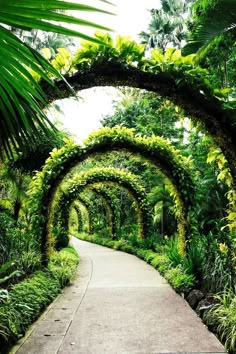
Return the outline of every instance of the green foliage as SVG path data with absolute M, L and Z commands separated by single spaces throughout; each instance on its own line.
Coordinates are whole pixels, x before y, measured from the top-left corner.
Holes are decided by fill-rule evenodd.
M 130 192 L 137 199 L 139 207 L 137 211 L 140 217 L 139 236 L 141 239 L 148 236 L 151 218 L 148 205 L 145 194 L 145 190 L 138 179 L 133 176 L 132 174 L 125 171 L 113 168 L 96 168 L 88 170 L 87 172 L 82 172 L 69 181 L 67 186 L 66 185 L 58 198 L 57 203 L 53 211 L 52 223 L 56 225 L 60 224 L 60 237 L 56 244 L 62 246 L 62 240 L 66 242 L 66 238 L 68 234 L 68 225 L 69 207 L 85 187 L 94 183 L 101 182 L 109 182 L 109 186 L 113 183 L 120 184 Z
M 67 22 L 79 25 L 84 25 L 101 29 L 110 30 L 106 27 L 62 13 L 58 13 L 58 10 L 69 11 L 73 10 L 80 11 L 93 11 L 106 13 L 106 11 L 92 7 L 66 1 L 50 0 L 46 2 L 41 0 L 36 1 L 28 0 L 19 6 L 19 0 L 13 0 L 8 2 L 1 0 L 0 11 L 0 18 L 1 56 L 0 60 L 1 70 L 1 87 L 0 91 L 1 103 L 1 118 L 0 134 L 1 146 L 8 154 L 12 153 L 14 147 L 18 145 L 22 150 L 29 144 L 35 144 L 35 137 L 40 138 L 39 126 L 47 134 L 48 128 L 51 124 L 41 107 L 46 104 L 46 98 L 42 89 L 32 74 L 32 70 L 45 81 L 52 85 L 54 84 L 48 76 L 52 75 L 57 78 L 63 78 L 42 55 L 22 41 L 4 25 L 15 27 L 24 30 L 28 30 L 37 29 L 49 32 L 54 32 L 70 36 L 74 36 L 97 42 L 101 42 L 99 40 L 86 35 L 66 27 Z M 8 60 L 4 59 L 8 56 Z
M 152 93 L 142 92 L 133 89 L 128 97 L 125 91 L 123 100 L 114 106 L 115 110 L 114 114 L 106 116 L 101 120 L 102 126 L 111 128 L 118 125 L 124 127 L 134 129 L 135 133 L 143 136 L 150 137 L 154 135 L 162 137 L 171 141 L 174 146 L 179 146 L 183 139 L 184 129 L 181 125 L 178 129 L 175 123 L 184 118 L 183 111 L 181 110 L 168 100 L 162 98 Z
M 167 256 L 171 262 L 173 267 L 175 267 L 179 265 L 182 262 L 183 258 L 179 252 L 178 241 L 177 237 L 174 237 L 174 236 L 169 239 L 168 240 L 163 247 L 163 251 Z
M 235 327 L 236 319 L 236 299 L 235 294 L 232 290 L 228 290 L 218 294 L 214 296 L 216 303 L 206 314 L 205 319 L 207 323 L 210 327 L 215 329 L 218 334 L 225 345 L 225 348 L 231 352 L 234 353 L 236 349 L 236 325 Z
M 235 35 L 236 17 L 235 12 L 236 8 L 234 0 L 212 0 L 208 1 L 204 0 L 197 0 L 193 7 L 193 20 L 192 31 L 189 37 L 188 43 L 183 49 L 184 54 L 194 53 L 199 50 L 202 55 L 202 51 L 205 54 L 214 41 L 219 37 L 230 31 L 235 39 Z
M 150 264 L 155 268 L 163 275 L 171 268 L 171 262 L 167 255 L 163 254 L 156 254 L 156 256 L 151 258 Z M 149 260 L 149 256 L 148 254 L 148 258 Z
M 42 238 L 42 233 L 46 233 L 47 215 L 47 209 L 42 206 L 49 204 L 55 186 L 71 167 L 88 156 L 97 152 L 109 151 L 116 148 L 130 150 L 142 155 L 146 158 L 151 159 L 156 165 L 162 169 L 171 182 L 172 192 L 176 202 L 176 215 L 179 220 L 179 230 L 181 243 L 180 247 L 184 254 L 184 240 L 188 226 L 187 217 L 188 211 L 192 204 L 193 192 L 192 164 L 190 160 L 181 155 L 169 142 L 164 139 L 159 137 L 145 138 L 134 136 L 132 130 L 123 128 L 103 128 L 99 132 L 92 134 L 85 143 L 85 149 L 73 144 L 69 139 L 66 145 L 59 150 L 54 150 L 51 155 L 42 171 L 38 173 L 30 187 L 28 210 L 29 210 L 31 227 L 37 239 L 41 242 L 46 243 Z M 67 229 L 66 232 L 65 236 L 67 237 Z
M 24 335 L 25 332 L 29 325 L 40 315 L 43 310 L 58 294 L 63 286 L 71 280 L 75 274 L 78 262 L 78 256 L 72 248 L 69 248 L 54 254 L 46 270 L 36 272 L 34 275 L 11 288 L 7 296 L 1 296 L 0 307 L 0 339 L 1 349 L 6 348 Z
M 175 267 L 177 268 L 170 269 L 165 273 L 165 277 L 167 280 L 173 287 L 176 291 L 181 292 L 187 292 L 192 289 L 195 283 L 195 279 L 193 275 L 191 274 L 184 274 L 181 268 L 179 267 Z
M 40 139 L 36 140 L 34 144 L 27 147 L 27 151 L 20 152 L 15 159 L 11 162 L 11 166 L 14 169 L 19 170 L 25 173 L 29 173 L 31 174 L 35 171 L 41 170 L 46 161 L 50 155 L 51 151 L 54 149 L 60 149 L 65 143 L 65 139 L 68 139 L 68 134 L 64 131 L 58 131 L 50 130 L 46 133 L 38 128 L 40 136 Z
M 226 289 L 232 289 L 234 285 L 233 285 L 232 262 L 233 260 L 227 255 L 229 254 L 227 244 L 218 242 L 214 240 L 211 235 L 210 244 L 208 250 L 208 254 L 206 260 L 205 260 L 203 276 L 204 281 L 204 285 L 207 291 L 215 293 L 222 291 Z
M 117 36 L 114 42 L 110 34 L 100 32 L 96 32 L 94 36 L 101 42 L 97 44 L 86 41 L 82 41 L 81 48 L 77 50 L 73 63 L 78 69 L 85 69 L 89 68 L 94 65 L 104 65 L 109 57 L 109 63 L 113 63 L 118 66 L 120 65 L 125 67 L 126 66 L 139 64 L 142 60 L 144 56 L 144 46 L 136 43 L 136 42 L 131 40 L 130 37 L 125 37 Z
M 26 230 L 19 223 L 17 226 L 15 222 L 10 215 L 4 213 L 0 213 L 0 224 L 1 222 L 0 233 L 1 238 L 0 247 L 0 283 L 6 286 L 11 282 L 12 283 L 18 282 L 21 278 L 39 269 L 40 267 L 40 255 L 37 251 L 34 239 L 33 239 L 31 234 Z
M 69 283 L 74 276 L 75 275 L 76 267 L 79 261 L 79 259 L 78 255 L 75 250 L 71 247 L 68 247 L 63 249 L 59 252 L 54 252 L 50 258 L 50 261 L 48 265 L 49 272 L 51 272 L 56 279 L 59 280 L 60 286 L 63 287 Z

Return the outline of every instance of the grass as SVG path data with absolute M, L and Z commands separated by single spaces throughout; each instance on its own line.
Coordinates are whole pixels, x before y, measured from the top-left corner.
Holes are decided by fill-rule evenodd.
M 216 303 L 214 307 L 207 312 L 205 317 L 206 323 L 218 333 L 221 339 L 225 344 L 226 349 L 233 353 L 236 353 L 236 298 L 235 293 L 231 290 L 226 290 L 214 296 Z

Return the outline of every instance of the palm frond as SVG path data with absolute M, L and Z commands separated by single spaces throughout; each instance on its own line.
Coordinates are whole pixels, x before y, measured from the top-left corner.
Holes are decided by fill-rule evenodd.
M 29 70 L 30 68 L 43 79 L 54 85 L 48 76 L 52 75 L 61 79 L 61 75 L 36 51 L 28 46 L 7 29 L 5 25 L 19 28 L 25 30 L 38 29 L 48 32 L 54 32 L 69 36 L 74 36 L 95 42 L 102 42 L 98 39 L 66 27 L 65 24 L 73 24 L 92 27 L 105 30 L 109 30 L 107 27 L 62 13 L 58 13 L 57 10 L 89 11 L 110 14 L 110 12 L 94 7 L 61 0 L 0 0 L 0 68 L 1 72 L 0 81 L 0 146 L 7 154 L 11 154 L 13 148 L 18 148 L 23 149 L 27 144 L 31 144 L 39 138 L 39 126 L 46 133 L 51 124 L 41 109 L 41 105 L 45 105 L 45 96 L 40 86 L 34 78 Z M 98 0 L 99 1 L 110 4 L 108 1 Z
M 214 39 L 225 33 L 230 32 L 236 38 L 236 0 L 217 0 L 214 6 L 210 7 L 200 18 L 200 22 L 196 26 L 194 30 L 189 37 L 187 45 L 182 49 L 182 54 L 187 55 L 195 53 L 199 50 L 204 52 L 207 47 L 214 41 Z

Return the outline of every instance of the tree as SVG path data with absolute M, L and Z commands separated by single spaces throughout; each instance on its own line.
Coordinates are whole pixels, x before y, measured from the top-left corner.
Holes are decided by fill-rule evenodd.
M 202 53 L 206 53 L 209 48 L 214 42 L 214 41 L 222 36 L 224 37 L 228 32 L 232 37 L 232 45 L 236 38 L 236 2 L 233 0 L 199 0 L 192 6 L 193 17 L 193 21 L 192 25 L 190 29 L 191 31 L 190 35 L 188 39 L 188 43 L 183 49 L 183 54 L 186 55 L 193 53 L 195 53 L 200 50 Z
M 0 146 L 4 149 L 6 153 L 10 154 L 17 145 L 22 149 L 29 144 L 34 144 L 36 137 L 40 138 L 38 126 L 47 134 L 48 128 L 51 124 L 42 110 L 40 106 L 45 105 L 45 97 L 39 84 L 32 74 L 35 72 L 43 79 L 53 84 L 49 76 L 60 77 L 60 74 L 34 49 L 22 41 L 8 29 L 8 25 L 24 30 L 30 31 L 34 29 L 58 33 L 69 36 L 75 36 L 93 41 L 100 42 L 99 40 L 77 31 L 67 28 L 61 24 L 69 23 L 90 26 L 102 29 L 106 29 L 106 27 L 62 13 L 56 12 L 59 10 L 93 11 L 98 12 L 109 13 L 100 9 L 63 0 L 27 0 L 20 2 L 17 0 L 5 1 L 7 0 L 0 0 L 0 66 L 1 70 L 0 85 L 0 111 L 1 115 L 0 126 Z M 109 3 L 108 1 L 100 0 L 105 3 Z
M 11 27 L 11 31 L 26 44 L 32 48 L 36 49 L 39 53 L 42 49 L 46 48 L 50 49 L 51 54 L 51 58 L 54 58 L 56 54 L 58 48 L 64 48 L 68 50 L 69 50 L 75 45 L 73 39 L 73 37 L 69 37 L 58 33 L 50 33 L 37 30 L 33 29 L 29 31 L 24 31 L 14 27 Z
M 141 92 L 137 95 L 137 90 L 133 90 L 129 93 L 129 97 L 125 96 L 122 101 L 115 105 L 115 114 L 106 116 L 101 121 L 103 126 L 113 127 L 117 125 L 135 129 L 136 133 L 149 137 L 153 135 L 162 136 L 167 139 L 170 139 L 174 145 L 178 145 L 182 143 L 185 129 L 182 123 L 184 116 L 182 111 L 168 100 L 159 97 L 152 93 Z M 175 123 L 179 123 L 178 128 Z
M 232 0 L 213 0 L 209 1 L 203 0 L 199 0 L 192 6 L 192 20 L 189 24 L 189 31 L 188 42 L 182 50 L 182 54 L 185 55 L 196 53 L 196 57 L 195 60 L 198 61 L 201 66 L 208 69 L 210 82 L 216 88 L 222 92 L 222 98 L 229 99 L 229 97 L 235 97 L 236 60 L 235 53 L 236 29 L 236 3 Z
M 160 10 L 154 9 L 150 10 L 151 16 L 151 20 L 148 27 L 148 32 L 143 31 L 139 34 L 142 43 L 147 44 L 149 48 L 160 48 L 162 51 L 164 53 L 168 45 L 177 48 L 181 48 L 184 40 L 186 36 L 186 25 L 185 27 L 186 20 L 185 16 L 188 10 L 189 4 L 192 1 L 176 0 L 161 0 L 162 7 Z

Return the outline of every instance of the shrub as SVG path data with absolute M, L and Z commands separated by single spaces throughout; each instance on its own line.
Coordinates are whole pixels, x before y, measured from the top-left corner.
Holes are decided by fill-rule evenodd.
M 58 252 L 56 252 L 51 256 L 50 261 L 48 267 L 49 272 L 53 275 L 53 277 L 59 280 L 61 288 L 62 287 L 64 287 L 73 277 L 75 273 L 77 265 L 79 261 L 79 258 L 77 254 L 73 248 L 69 247 L 68 247 Z
M 175 267 L 177 268 L 173 268 L 166 271 L 165 276 L 166 279 L 172 286 L 176 291 L 181 293 L 184 292 L 184 293 L 190 291 L 190 289 L 194 286 L 195 280 L 194 276 L 189 274 L 185 274 L 181 268 L 182 267 Z
M 156 254 L 156 256 L 151 260 L 151 264 L 154 268 L 158 269 L 158 270 L 162 275 L 171 267 L 171 263 L 168 257 L 169 256 L 167 256 L 163 254 Z
M 229 261 L 227 253 L 219 252 L 216 248 L 211 252 L 209 252 L 209 256 L 206 261 L 204 269 L 203 277 L 205 281 L 204 283 L 207 291 L 214 293 L 217 293 L 225 290 L 226 289 L 232 289 L 233 283 L 232 273 L 229 265 Z
M 167 240 L 165 246 L 164 244 L 162 252 L 166 255 L 167 255 L 173 266 L 174 267 L 179 266 L 177 265 L 181 264 L 183 258 L 180 254 L 179 251 L 178 238 L 176 237 L 171 237 L 171 238 Z
M 127 245 L 127 241 L 123 239 L 119 239 L 121 240 L 116 241 L 113 248 L 117 250 L 121 250 L 123 246 L 126 246 Z

